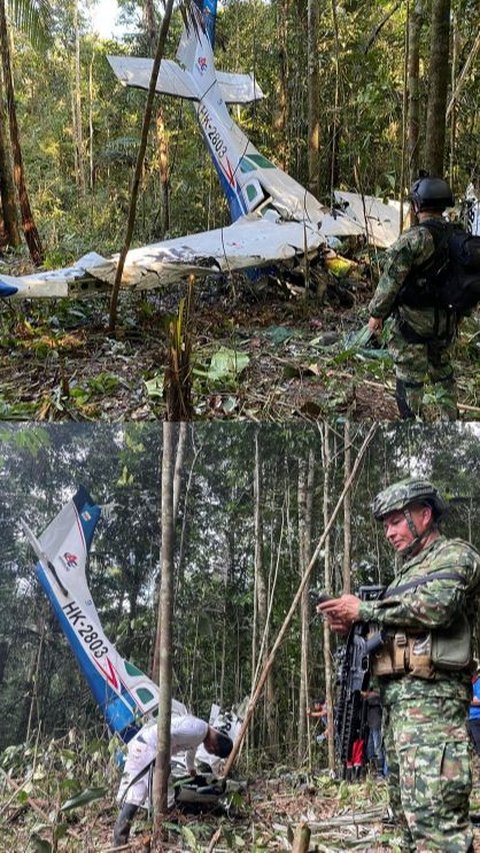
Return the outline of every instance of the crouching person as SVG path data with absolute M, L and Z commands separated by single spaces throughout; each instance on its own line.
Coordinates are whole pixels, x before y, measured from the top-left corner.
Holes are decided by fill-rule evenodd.
M 157 722 L 153 721 L 141 729 L 128 744 L 128 751 L 124 770 L 116 799 L 121 808 L 114 827 L 114 846 L 124 846 L 128 841 L 132 820 L 138 809 L 147 800 L 149 770 L 157 755 Z M 197 749 L 202 743 L 207 752 L 222 758 L 227 758 L 233 747 L 232 739 L 210 726 L 204 721 L 191 715 L 172 717 L 171 726 L 171 755 L 186 751 L 186 769 L 192 776 L 196 775 L 194 760 Z

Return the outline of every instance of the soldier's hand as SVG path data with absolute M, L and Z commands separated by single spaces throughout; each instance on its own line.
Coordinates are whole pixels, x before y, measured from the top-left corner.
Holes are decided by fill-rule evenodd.
M 370 331 L 374 334 L 378 334 L 382 330 L 383 324 L 383 319 L 375 317 L 370 317 L 368 323 L 368 327 Z
M 317 605 L 317 612 L 327 617 L 330 629 L 339 633 L 346 633 L 354 622 L 359 618 L 360 599 L 353 595 L 349 594 L 345 594 L 338 598 L 326 601 Z

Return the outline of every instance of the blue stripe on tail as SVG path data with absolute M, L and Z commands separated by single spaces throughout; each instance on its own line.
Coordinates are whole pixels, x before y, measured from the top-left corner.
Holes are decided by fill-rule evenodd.
M 197 6 L 202 13 L 205 29 L 213 50 L 215 43 L 215 30 L 217 10 L 217 0 L 195 0 Z

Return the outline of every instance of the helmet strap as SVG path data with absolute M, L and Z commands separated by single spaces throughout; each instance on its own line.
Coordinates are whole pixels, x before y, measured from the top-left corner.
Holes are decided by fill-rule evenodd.
M 414 522 L 412 516 L 408 507 L 404 507 L 403 513 L 410 532 L 414 538 L 412 542 L 407 547 L 402 550 L 401 555 L 403 557 L 410 557 L 412 553 L 432 531 L 435 527 L 435 521 L 432 508 L 432 518 L 430 523 L 421 535 L 419 533 Z

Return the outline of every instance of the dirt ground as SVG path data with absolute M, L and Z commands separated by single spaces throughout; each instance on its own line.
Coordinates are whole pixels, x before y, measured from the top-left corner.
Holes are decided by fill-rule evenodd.
M 194 297 L 186 344 L 190 352 L 187 369 L 191 387 L 191 417 L 199 419 L 249 419 L 257 421 L 314 420 L 334 415 L 348 415 L 353 419 L 397 420 L 393 368 L 383 341 L 376 347 L 351 345 L 352 335 L 362 329 L 368 320 L 367 306 L 374 286 L 364 274 L 339 281 L 326 272 L 321 297 L 267 278 L 252 282 L 240 276 L 232 280 L 209 280 L 194 285 Z M 107 296 L 88 300 L 25 301 L 20 303 L 0 303 L 0 418 L 44 420 L 148 419 L 165 417 L 164 385 L 171 327 L 186 288 L 180 285 L 164 293 L 121 294 L 115 335 L 107 333 L 109 304 Z M 465 322 L 455 353 L 461 417 L 468 420 L 480 418 L 480 374 L 479 370 L 480 321 L 474 317 Z M 435 419 L 435 400 L 427 398 L 427 419 Z
M 196 853 L 224 853 L 228 851 L 282 851 L 295 849 L 294 843 L 302 828 L 308 827 L 310 838 L 308 849 L 311 853 L 334 853 L 350 850 L 400 853 L 398 832 L 389 817 L 385 779 L 368 776 L 364 782 L 350 785 L 333 780 L 326 773 L 317 777 L 286 773 L 274 778 L 256 778 L 240 796 L 236 797 L 226 811 L 213 813 L 187 814 L 176 811 L 170 813 L 166 822 L 161 851 L 190 851 Z M 58 834 L 58 848 L 47 847 L 45 842 L 52 838 L 52 826 L 55 820 L 55 803 L 42 799 L 37 790 L 28 800 L 18 794 L 12 796 L 12 789 L 0 782 L 0 853 L 59 850 L 71 853 L 110 853 L 112 849 L 112 828 L 117 813 L 112 797 L 108 796 L 71 815 Z M 140 816 L 134 820 L 129 844 L 123 849 L 138 853 L 154 853 L 150 843 L 150 823 Z M 480 803 L 480 787 L 477 767 L 472 806 L 472 812 Z M 480 828 L 475 828 L 475 852 L 480 853 Z

